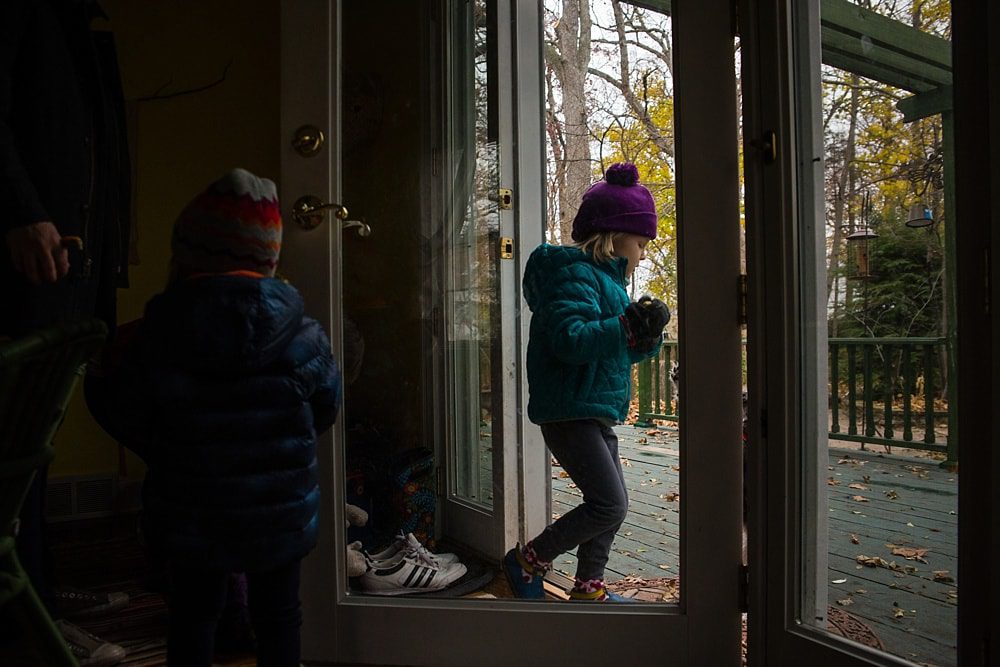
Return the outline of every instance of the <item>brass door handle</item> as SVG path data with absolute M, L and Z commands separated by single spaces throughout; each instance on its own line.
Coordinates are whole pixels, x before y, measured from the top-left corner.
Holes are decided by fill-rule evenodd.
M 308 230 L 316 228 L 323 220 L 323 211 L 332 209 L 336 218 L 340 220 L 346 220 L 348 216 L 348 209 L 339 203 L 326 203 L 312 195 L 305 195 L 296 200 L 292 207 L 292 218 L 302 228 Z

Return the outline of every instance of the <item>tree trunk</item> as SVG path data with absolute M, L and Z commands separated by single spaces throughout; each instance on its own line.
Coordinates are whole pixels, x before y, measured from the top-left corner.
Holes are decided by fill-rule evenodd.
M 564 179 L 561 183 L 558 197 L 560 240 L 564 244 L 570 242 L 572 223 L 579 206 L 581 196 L 593 180 L 592 176 L 590 146 L 590 132 L 585 91 L 587 71 L 591 57 L 591 21 L 589 0 L 562 0 L 563 13 L 555 29 L 556 36 L 554 48 L 548 50 L 551 65 L 558 80 L 562 96 L 563 126 L 562 130 L 563 168 Z

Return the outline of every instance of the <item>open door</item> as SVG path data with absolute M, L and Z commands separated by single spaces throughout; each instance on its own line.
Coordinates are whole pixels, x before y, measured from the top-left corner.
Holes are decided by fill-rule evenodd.
M 305 560 L 303 654 L 310 660 L 374 664 L 468 665 L 551 664 L 621 664 L 623 654 L 568 637 L 627 637 L 627 663 L 738 665 L 740 657 L 740 413 L 740 330 L 738 320 L 738 178 L 732 24 L 729 1 L 651 4 L 674 14 L 678 208 L 686 224 L 679 243 L 683 384 L 681 604 L 577 605 L 553 599 L 536 602 L 451 596 L 376 596 L 352 588 L 344 571 L 344 500 L 399 463 L 391 453 L 424 449 L 431 455 L 433 473 L 411 481 L 414 491 L 431 491 L 433 510 L 419 512 L 425 536 L 493 570 L 506 548 L 539 532 L 549 520 L 549 459 L 537 428 L 526 420 L 523 363 L 529 315 L 520 295 L 520 275 L 529 253 L 543 238 L 545 225 L 541 7 L 532 0 L 427 1 L 384 5 L 394 16 L 332 0 L 281 3 L 282 113 L 282 198 L 286 223 L 281 271 L 303 292 L 308 312 L 328 327 L 338 358 L 345 359 L 348 317 L 365 340 L 359 377 L 345 388 L 345 408 L 335 430 L 321 442 L 322 523 L 319 547 Z M 387 515 L 377 504 L 369 508 L 376 524 Z
M 751 562 L 750 664 L 964 665 L 958 654 L 959 549 L 972 545 L 958 530 L 959 498 L 956 353 L 960 352 L 956 313 L 954 126 L 952 119 L 951 15 L 948 6 L 932 16 L 921 13 L 919 3 L 895 5 L 827 0 L 740 2 L 747 171 L 748 259 L 751 307 L 749 345 L 751 480 Z M 883 147 L 892 148 L 892 161 L 871 159 Z M 916 248 L 912 273 L 902 248 Z M 879 300 L 890 280 L 895 295 Z M 927 141 L 929 159 L 914 149 Z

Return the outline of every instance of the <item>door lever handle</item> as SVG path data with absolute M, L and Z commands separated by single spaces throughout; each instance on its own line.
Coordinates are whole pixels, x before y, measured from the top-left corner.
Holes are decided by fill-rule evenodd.
M 372 231 L 370 226 L 366 223 L 360 220 L 346 220 L 342 223 L 345 230 L 354 227 L 358 227 L 358 235 L 362 237 L 367 237 L 371 235 Z
M 348 211 L 346 207 L 338 203 L 326 203 L 312 195 L 305 195 L 296 200 L 292 207 L 292 218 L 302 228 L 308 230 L 315 229 L 323 220 L 323 211 L 332 209 L 336 218 L 340 220 L 346 220 L 348 216 Z

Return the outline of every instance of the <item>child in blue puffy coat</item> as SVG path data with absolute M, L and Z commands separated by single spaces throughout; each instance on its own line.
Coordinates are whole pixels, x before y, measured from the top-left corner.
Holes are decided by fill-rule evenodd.
M 622 162 L 609 168 L 603 180 L 593 185 L 584 195 L 573 225 L 573 246 L 540 245 L 526 263 L 523 285 L 525 297 L 532 313 L 527 354 L 529 392 L 528 419 L 540 425 L 545 444 L 583 494 L 583 503 L 555 521 L 526 545 L 513 547 L 504 558 L 503 569 L 517 598 L 544 598 L 543 578 L 555 557 L 576 547 L 578 564 L 571 600 L 622 601 L 605 586 L 604 571 L 615 535 L 628 512 L 628 498 L 613 425 L 624 422 L 629 408 L 631 365 L 659 352 L 663 330 L 671 315 L 662 301 L 645 297 L 631 304 L 625 288 L 648 244 L 657 234 L 657 217 L 652 196 L 638 181 L 636 166 Z
M 149 467 L 143 486 L 143 530 L 149 546 L 164 556 L 170 567 L 168 664 L 192 667 L 212 664 L 214 631 L 225 603 L 228 574 L 246 572 L 250 613 L 258 645 L 258 665 L 299 666 L 301 614 L 299 586 L 301 560 L 316 544 L 320 503 L 316 451 L 317 438 L 334 423 L 341 398 L 341 376 L 321 324 L 305 315 L 302 297 L 290 284 L 274 277 L 281 243 L 281 221 L 275 184 L 238 168 L 226 174 L 186 207 L 174 225 L 170 284 L 147 304 L 143 320 L 117 368 L 110 371 L 103 383 L 104 425 L 115 437 L 138 453 Z

